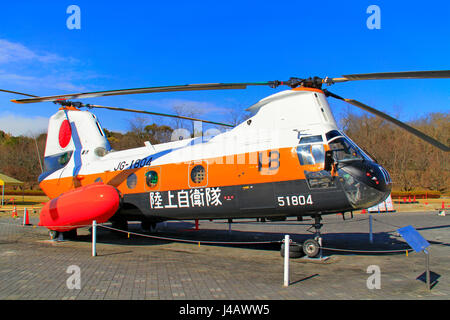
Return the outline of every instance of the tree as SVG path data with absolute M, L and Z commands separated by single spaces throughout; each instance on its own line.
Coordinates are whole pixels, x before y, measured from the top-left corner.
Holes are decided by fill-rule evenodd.
M 405 191 L 410 191 L 417 188 L 443 191 L 449 188 L 450 171 L 448 157 L 446 153 L 438 149 L 394 125 L 377 117 L 366 115 L 357 115 L 349 111 L 342 120 L 345 133 L 361 147 L 366 150 L 376 158 L 378 162 L 390 172 L 395 187 Z M 449 113 L 434 113 L 410 123 L 410 125 L 440 141 L 448 145 L 450 140 L 450 124 Z

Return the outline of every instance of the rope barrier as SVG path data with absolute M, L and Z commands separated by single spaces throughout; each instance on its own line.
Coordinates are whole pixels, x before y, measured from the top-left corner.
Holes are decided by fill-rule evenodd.
M 196 244 L 217 244 L 240 245 L 268 244 L 282 243 L 284 240 L 264 241 L 245 242 L 220 241 L 198 240 L 192 240 L 176 238 L 148 235 L 130 231 L 127 231 L 111 227 L 101 224 L 97 224 L 97 227 L 102 227 L 111 230 L 128 234 L 128 239 L 131 234 L 134 235 L 149 238 L 168 241 L 189 243 Z M 404 252 L 407 254 L 414 250 L 412 249 L 386 250 L 359 250 L 347 249 L 333 248 L 321 246 L 321 249 L 332 251 L 342 252 L 365 253 L 397 253 Z M 71 226 L 77 228 L 86 227 L 90 227 L 93 225 L 89 224 L 87 225 L 79 225 Z M 19 226 L 23 226 L 18 224 L 4 223 L 0 222 L 0 224 L 6 225 Z M 53 227 L 68 227 L 66 226 L 50 226 Z M 49 228 L 46 226 L 38 226 L 44 228 Z
M 93 224 L 88 224 L 86 225 L 75 225 L 67 226 L 69 225 L 59 226 L 43 226 L 33 225 L 33 227 L 38 227 L 50 229 L 48 228 L 69 228 L 67 227 L 74 228 L 91 227 L 92 225 Z M 23 227 L 23 225 L 22 224 L 18 224 L 6 223 L 0 222 L 0 224 L 5 225 L 18 226 Z

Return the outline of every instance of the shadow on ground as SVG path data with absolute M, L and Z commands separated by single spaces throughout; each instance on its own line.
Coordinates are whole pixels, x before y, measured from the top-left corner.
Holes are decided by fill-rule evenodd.
M 97 244 L 111 244 L 125 246 L 155 246 L 178 242 L 172 239 L 183 240 L 197 246 L 199 241 L 202 245 L 208 245 L 259 250 L 280 251 L 281 241 L 287 233 L 275 232 L 262 232 L 233 230 L 229 232 L 220 226 L 216 229 L 211 228 L 196 230 L 194 223 L 181 221 L 168 223 L 166 227 L 159 227 L 155 232 L 147 232 L 142 230 L 139 223 L 129 223 L 127 232 L 118 232 L 99 226 L 97 230 Z M 403 254 L 410 248 L 402 239 L 391 232 L 379 232 L 373 234 L 374 243 L 370 244 L 368 233 L 347 233 L 322 233 L 323 241 L 323 247 L 338 250 L 323 250 L 323 254 L 328 256 L 337 255 L 370 255 Z M 295 233 L 289 232 L 292 242 L 301 243 L 308 239 L 313 238 L 314 233 Z M 91 234 L 84 234 L 71 241 L 92 242 Z M 292 222 L 290 223 L 276 223 L 280 225 L 288 225 L 292 227 L 297 224 L 303 226 L 310 226 L 308 222 Z M 208 243 L 208 241 L 221 242 L 223 243 Z M 376 252 L 378 251 L 398 251 L 396 252 Z M 170 238 L 169 240 L 159 238 Z M 257 222 L 247 222 L 251 223 L 261 223 Z

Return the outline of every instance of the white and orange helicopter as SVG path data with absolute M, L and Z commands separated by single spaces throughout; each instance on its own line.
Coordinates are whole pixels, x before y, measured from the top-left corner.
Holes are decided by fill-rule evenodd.
M 264 218 L 270 219 L 309 216 L 314 217 L 315 237 L 304 242 L 303 249 L 308 256 L 315 256 L 319 253 L 321 220 L 322 215 L 349 212 L 370 207 L 386 199 L 390 194 L 392 183 L 389 173 L 339 129 L 327 101 L 327 96 L 345 101 L 395 124 L 445 152 L 449 152 L 449 147 L 410 126 L 358 101 L 341 97 L 321 87 L 347 81 L 393 79 L 450 78 L 450 70 L 440 71 L 416 71 L 346 75 L 339 78 L 293 78 L 289 80 L 247 83 L 226 83 L 194 84 L 69 94 L 42 97 L 6 90 L 1 91 L 29 96 L 25 99 L 11 101 L 18 103 L 53 102 L 62 106 L 50 119 L 44 158 L 45 170 L 39 177 L 40 187 L 50 199 L 41 211 L 39 224 L 48 228 L 52 234 L 72 232 L 81 226 L 91 224 L 94 219 L 99 223 L 111 221 L 114 226 L 127 229 L 127 221 L 141 221 L 145 230 L 164 220 Z M 96 108 L 161 115 L 154 112 L 103 106 L 70 101 L 76 99 L 132 94 L 205 90 L 244 89 L 250 86 L 268 86 L 275 88 L 282 85 L 292 88 L 266 97 L 248 109 L 254 115 L 230 130 L 208 138 L 202 136 L 153 145 L 147 141 L 143 147 L 120 151 L 113 151 L 96 116 L 89 111 L 80 111 L 81 108 Z M 226 124 L 186 117 L 179 118 L 222 125 Z

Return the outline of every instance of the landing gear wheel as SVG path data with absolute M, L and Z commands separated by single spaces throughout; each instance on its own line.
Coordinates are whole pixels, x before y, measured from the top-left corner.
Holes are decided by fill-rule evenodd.
M 299 258 L 303 256 L 304 254 L 301 245 L 295 243 L 291 243 L 289 246 L 289 258 Z M 281 246 L 280 253 L 281 257 L 284 257 L 285 247 L 284 242 Z
M 303 244 L 303 250 L 306 255 L 311 258 L 315 257 L 319 254 L 320 250 L 320 246 L 318 242 L 316 240 L 312 239 L 307 239 Z

